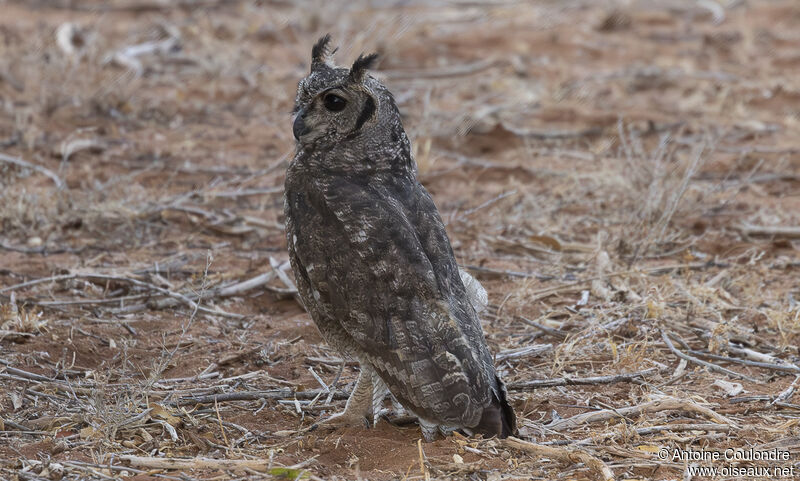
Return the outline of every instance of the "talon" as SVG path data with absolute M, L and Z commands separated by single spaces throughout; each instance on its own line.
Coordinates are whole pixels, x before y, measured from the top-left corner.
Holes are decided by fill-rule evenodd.
M 325 419 L 314 424 L 318 427 L 322 427 L 333 430 L 337 428 L 341 428 L 352 427 L 361 425 L 366 428 L 370 427 L 369 419 L 367 417 L 359 415 L 355 415 L 345 412 L 341 412 L 332 415 Z

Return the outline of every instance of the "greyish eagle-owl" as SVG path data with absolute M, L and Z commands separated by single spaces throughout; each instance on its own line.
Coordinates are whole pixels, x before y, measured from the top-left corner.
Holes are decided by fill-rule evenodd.
M 358 360 L 361 373 L 343 411 L 326 420 L 334 425 L 373 423 L 388 393 L 417 417 L 426 440 L 457 430 L 470 434 L 506 437 L 516 432 L 515 415 L 506 398 L 506 389 L 497 375 L 474 304 L 481 287 L 473 278 L 459 269 L 442 220 L 431 197 L 417 179 L 415 162 L 394 98 L 384 85 L 366 72 L 378 55 L 360 56 L 349 69 L 334 66 L 327 34 L 313 46 L 310 74 L 298 83 L 293 128 L 297 151 L 287 170 L 285 181 L 285 221 L 290 260 L 301 300 L 327 342 L 345 355 Z

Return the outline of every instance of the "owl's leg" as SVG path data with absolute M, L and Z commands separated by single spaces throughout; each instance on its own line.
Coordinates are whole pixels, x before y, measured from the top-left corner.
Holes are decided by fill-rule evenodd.
M 368 427 L 372 418 L 373 410 L 374 394 L 373 381 L 376 376 L 371 366 L 361 363 L 361 371 L 351 394 L 346 403 L 344 411 L 337 413 L 322 421 L 318 424 L 334 427 L 341 427 L 357 425 L 361 425 Z
M 431 442 L 435 440 L 439 431 L 439 425 L 422 419 L 423 418 L 418 418 L 419 423 L 423 437 L 426 442 Z
M 379 417 L 389 410 L 382 408 L 385 397 L 389 394 L 389 389 L 381 378 L 373 370 L 373 376 L 372 380 L 373 382 L 372 405 L 372 420 L 373 426 L 377 424 Z

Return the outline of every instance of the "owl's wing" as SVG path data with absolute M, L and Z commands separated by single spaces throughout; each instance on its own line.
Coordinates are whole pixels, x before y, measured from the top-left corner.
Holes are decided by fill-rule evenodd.
M 482 408 L 490 402 L 490 390 L 495 389 L 494 372 L 479 322 L 466 293 L 442 222 L 429 196 L 416 181 L 385 187 L 374 187 L 336 176 L 324 185 L 288 202 L 295 202 L 302 212 L 294 218 L 292 228 L 301 234 L 290 245 L 302 278 L 297 282 L 310 290 L 303 297 L 319 326 L 337 324 L 341 336 L 355 354 L 372 365 L 400 401 L 420 416 L 464 426 L 473 426 L 480 420 Z

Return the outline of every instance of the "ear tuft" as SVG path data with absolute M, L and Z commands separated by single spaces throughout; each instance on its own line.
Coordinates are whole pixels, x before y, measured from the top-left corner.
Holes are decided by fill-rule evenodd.
M 378 57 L 378 53 L 373 53 L 365 56 L 361 54 L 352 65 L 350 72 L 350 76 L 352 80 L 359 83 L 363 81 L 366 75 L 367 69 L 371 68 L 375 64 Z
M 312 48 L 312 58 L 311 69 L 312 71 L 322 65 L 326 65 L 330 66 L 332 63 L 332 56 L 335 50 L 331 51 L 329 46 L 331 39 L 331 37 L 329 33 L 319 39 Z

